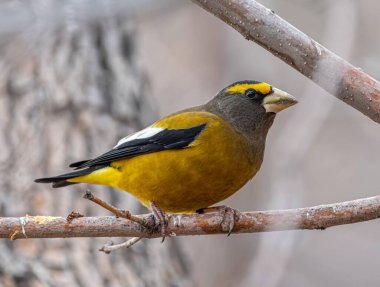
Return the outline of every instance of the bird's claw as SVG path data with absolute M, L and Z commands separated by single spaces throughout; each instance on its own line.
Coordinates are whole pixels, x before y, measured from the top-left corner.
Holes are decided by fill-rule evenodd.
M 235 224 L 235 222 L 239 220 L 239 211 L 230 207 L 226 206 L 220 206 L 219 210 L 219 214 L 222 219 L 221 224 L 222 229 L 224 232 L 228 232 L 227 236 L 230 236 L 234 228 Z
M 151 200 L 150 204 L 153 215 L 154 216 L 155 226 L 156 227 L 160 226 L 161 228 L 162 241 L 160 242 L 164 242 L 165 238 L 167 234 L 167 229 L 169 220 L 169 216 L 155 203 L 152 201 Z
M 235 224 L 235 222 L 239 220 L 239 216 L 240 212 L 237 210 L 227 206 L 224 205 L 220 206 L 210 207 L 198 209 L 196 212 L 199 214 L 213 212 L 218 212 L 218 213 L 221 218 L 221 224 L 220 222 L 221 227 L 224 232 L 228 232 L 228 237 L 231 234 L 234 228 Z

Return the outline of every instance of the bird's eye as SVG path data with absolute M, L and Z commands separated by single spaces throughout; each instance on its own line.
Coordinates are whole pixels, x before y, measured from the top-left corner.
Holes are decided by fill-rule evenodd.
M 256 91 L 252 89 L 250 89 L 246 91 L 245 94 L 248 98 L 254 101 L 260 101 L 262 100 L 264 96 Z

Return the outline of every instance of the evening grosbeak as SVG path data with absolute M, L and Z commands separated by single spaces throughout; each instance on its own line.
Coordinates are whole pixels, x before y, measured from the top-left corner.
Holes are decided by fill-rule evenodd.
M 266 136 L 278 112 L 297 103 L 294 97 L 264 82 L 250 81 L 239 81 L 225 88 L 206 104 L 183 110 L 165 117 L 142 130 L 123 138 L 109 151 L 93 159 L 77 162 L 70 165 L 75 171 L 54 177 L 42 178 L 35 180 L 41 183 L 53 183 L 53 187 L 61 187 L 77 183 L 85 183 L 111 186 L 128 192 L 135 196 L 142 204 L 151 209 L 158 219 L 165 213 L 193 213 L 208 207 L 231 196 L 249 181 L 259 170 L 263 160 Z M 162 229 L 165 222 L 160 222 Z

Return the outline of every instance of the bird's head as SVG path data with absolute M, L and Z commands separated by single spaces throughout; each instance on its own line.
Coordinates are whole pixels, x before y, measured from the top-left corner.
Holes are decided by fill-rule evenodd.
M 255 81 L 241 81 L 232 84 L 220 91 L 207 105 L 209 109 L 227 119 L 236 129 L 245 133 L 249 133 L 254 134 L 261 130 L 266 134 L 272 123 L 276 114 L 281 111 L 297 103 L 297 101 L 294 97 L 283 91 L 274 87 L 267 83 Z
M 252 105 L 258 107 L 267 113 L 277 113 L 297 103 L 296 98 L 281 90 L 271 86 L 270 84 L 264 82 L 250 81 L 240 81 L 242 82 L 237 82 L 227 87 L 220 92 L 223 96 L 230 95 L 237 98 L 237 99 L 242 98 L 250 101 Z

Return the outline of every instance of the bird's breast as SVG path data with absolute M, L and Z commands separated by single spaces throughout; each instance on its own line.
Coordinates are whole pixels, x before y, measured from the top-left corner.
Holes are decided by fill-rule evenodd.
M 261 164 L 261 160 L 254 160 L 250 146 L 231 126 L 216 116 L 205 114 L 197 117 L 191 117 L 191 125 L 196 125 L 206 122 L 207 126 L 193 143 L 188 148 L 156 152 L 117 162 L 122 174 L 118 187 L 135 195 L 144 205 L 149 206 L 149 201 L 155 201 L 164 211 L 173 213 L 192 212 L 198 209 L 212 205 L 230 196 L 243 186 L 246 182 L 254 176 Z M 176 119 L 177 128 L 184 128 L 185 123 Z

